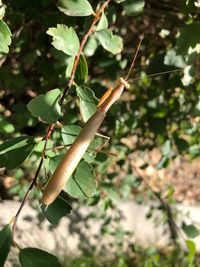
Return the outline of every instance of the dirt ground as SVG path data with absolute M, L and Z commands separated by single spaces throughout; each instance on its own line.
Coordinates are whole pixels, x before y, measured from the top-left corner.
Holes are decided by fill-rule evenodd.
M 194 205 L 200 203 L 200 158 L 190 160 L 186 158 L 182 157 L 177 158 L 171 161 L 169 165 L 166 169 L 157 170 L 156 166 L 161 156 L 158 150 L 155 149 L 147 155 L 142 159 L 138 160 L 138 156 L 134 155 L 131 156 L 131 160 L 133 161 L 135 165 L 139 167 L 143 164 L 148 162 L 148 167 L 144 170 L 141 171 L 143 176 L 145 176 L 147 180 L 150 184 L 156 191 L 160 191 L 165 192 L 170 185 L 172 185 L 174 192 L 174 198 L 177 202 L 186 204 L 190 204 Z

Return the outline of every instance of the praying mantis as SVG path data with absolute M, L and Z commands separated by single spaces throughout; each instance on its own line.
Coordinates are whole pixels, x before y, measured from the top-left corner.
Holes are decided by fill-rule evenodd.
M 72 175 L 81 159 L 88 148 L 111 106 L 119 99 L 124 89 L 130 87 L 128 80 L 133 67 L 142 41 L 144 37 L 141 36 L 136 52 L 134 56 L 127 75 L 125 78 L 120 78 L 117 86 L 113 89 L 109 88 L 99 101 L 96 111 L 85 124 L 77 138 L 66 153 L 61 161 L 58 165 L 52 176 L 47 183 L 45 187 L 43 192 L 42 203 L 47 206 L 51 204 L 57 197 L 64 188 L 71 175 Z

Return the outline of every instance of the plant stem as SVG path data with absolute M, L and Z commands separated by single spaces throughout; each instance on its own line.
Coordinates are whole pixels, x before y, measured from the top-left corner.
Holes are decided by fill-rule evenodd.
M 76 70 L 80 59 L 81 53 L 82 52 L 85 45 L 87 41 L 89 36 L 93 33 L 94 29 L 94 25 L 99 21 L 101 13 L 102 13 L 108 4 L 109 4 L 110 0 L 106 0 L 100 7 L 97 11 L 94 16 L 94 18 L 87 32 L 83 37 L 82 41 L 81 41 L 79 49 L 77 54 L 75 58 L 72 70 L 69 82 L 68 83 L 68 87 L 65 88 L 61 99 L 61 102 L 62 104 L 67 93 L 67 90 L 70 89 L 73 84 Z
M 94 29 L 94 25 L 99 21 L 100 17 L 100 16 L 110 1 L 111 0 L 106 0 L 106 1 L 102 3 L 102 4 L 95 14 L 92 22 L 86 34 L 84 35 L 79 48 L 77 55 L 76 55 L 70 78 L 70 79 L 67 86 L 66 86 L 64 90 L 61 98 L 60 103 L 62 105 L 67 94 L 69 90 L 73 84 L 76 70 L 77 69 L 80 58 L 80 56 L 87 41 L 89 36 L 91 35 Z M 16 229 L 19 216 L 25 204 L 32 189 L 36 183 L 38 177 L 45 157 L 45 152 L 47 147 L 48 141 L 55 127 L 56 123 L 52 123 L 49 127 L 46 135 L 44 139 L 45 139 L 45 143 L 42 152 L 42 157 L 39 164 L 34 177 L 30 184 L 30 185 L 17 212 L 13 219 L 13 224 L 12 229 L 13 235 L 13 239 L 14 241 L 14 236 Z
M 165 202 L 161 196 L 160 192 L 158 192 L 155 190 L 153 188 L 141 172 L 140 172 L 138 167 L 137 167 L 133 164 L 131 164 L 134 171 L 138 176 L 145 184 L 150 190 L 158 200 L 160 202 L 162 210 L 166 212 L 167 217 L 167 221 L 169 228 L 171 236 L 172 242 L 173 240 L 174 245 L 177 245 L 178 232 L 178 228 L 174 220 L 172 211 L 170 206 L 166 201 Z

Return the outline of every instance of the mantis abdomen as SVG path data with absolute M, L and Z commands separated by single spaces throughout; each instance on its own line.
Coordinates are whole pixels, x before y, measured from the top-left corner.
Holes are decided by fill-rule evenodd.
M 83 128 L 80 134 L 65 155 L 57 167 L 51 178 L 45 187 L 43 194 L 43 198 L 42 200 L 43 204 L 47 205 L 51 204 L 63 189 L 65 185 L 79 163 L 90 144 L 102 122 L 105 117 L 106 113 L 100 112 L 97 110 L 94 115 L 90 118 Z
M 116 87 L 108 97 L 104 99 L 104 100 L 92 117 L 88 120 L 77 138 L 65 155 L 57 167 L 55 171 L 45 187 L 43 194 L 42 202 L 46 205 L 50 205 L 64 188 L 65 185 L 77 166 L 94 137 L 101 124 L 105 117 L 107 112 L 110 107 L 120 96 L 125 86 L 129 85 L 121 77 L 119 86 Z

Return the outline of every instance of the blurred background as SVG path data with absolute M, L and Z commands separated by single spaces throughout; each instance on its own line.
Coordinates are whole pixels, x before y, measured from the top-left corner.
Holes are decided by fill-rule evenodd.
M 110 109 L 100 130 L 101 134 L 108 136 L 110 140 L 102 150 L 89 160 L 94 172 L 96 187 L 91 198 L 82 197 L 78 200 L 64 191 L 63 197 L 70 201 L 73 208 L 70 214 L 53 226 L 46 221 L 39 204 L 41 193 L 37 187 L 32 190 L 19 222 L 17 238 L 26 246 L 36 246 L 50 251 L 59 257 L 64 266 L 116 266 L 120 267 L 135 266 L 198 266 L 200 211 L 200 176 L 199 172 L 200 138 L 199 132 L 200 126 L 200 84 L 199 80 L 200 52 L 200 2 L 191 0 L 164 0 L 160 1 L 127 0 L 123 1 L 111 1 L 105 11 L 109 28 L 123 39 L 123 50 L 116 55 L 103 49 L 94 33 L 89 38 L 83 51 L 89 73 L 83 84 L 92 90 L 97 98 L 101 97 L 108 87 L 116 85 L 118 77 L 125 77 L 138 44 L 140 36 L 145 33 L 130 79 L 130 89 L 126 90 L 119 101 Z M 73 27 L 81 40 L 92 21 L 91 17 L 70 17 L 59 11 L 54 0 L 30 1 L 18 0 L 0 1 L 0 16 L 8 25 L 12 33 L 12 40 L 8 54 L 0 53 L 0 142 L 19 136 L 44 137 L 49 126 L 30 114 L 26 106 L 30 100 L 55 88 L 62 90 L 66 87 L 69 76 L 70 57 L 51 45 L 52 39 L 46 33 L 49 28 L 61 24 Z M 1 206 L 0 225 L 5 224 L 16 212 L 35 174 L 41 155 L 43 144 L 39 143 L 24 163 L 12 170 L 0 168 L 0 190 Z M 68 93 L 62 109 L 63 115 L 59 121 L 64 125 L 84 125 L 76 91 L 73 87 Z M 39 177 L 39 183 L 43 184 L 51 173 L 50 160 L 53 155 L 48 155 Z M 53 133 L 49 141 L 49 148 L 63 146 L 62 137 L 58 128 Z M 14 250 L 9 257 L 8 266 L 18 266 Z M 103 2 L 89 0 L 93 8 Z M 39 239 L 44 236 L 49 238 L 46 243 Z M 53 156 L 59 154 L 61 150 L 55 150 Z M 98 142 L 103 143 L 103 138 L 97 138 Z

